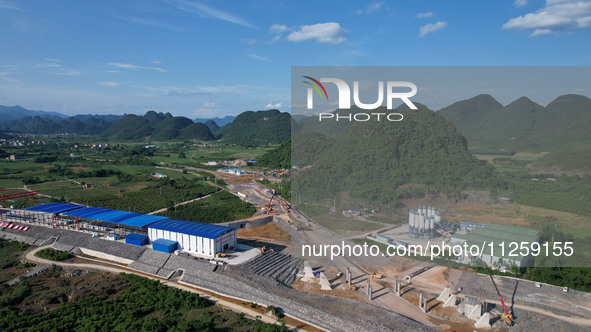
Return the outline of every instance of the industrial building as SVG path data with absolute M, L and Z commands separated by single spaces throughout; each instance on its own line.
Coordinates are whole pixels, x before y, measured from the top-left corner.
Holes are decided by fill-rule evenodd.
M 471 231 L 477 228 L 486 228 L 487 223 L 480 223 L 464 221 L 461 221 L 459 225 L 459 228 L 462 230 L 467 231 Z
M 217 254 L 236 247 L 237 241 L 235 229 L 229 227 L 192 221 L 174 219 L 167 217 L 94 207 L 88 207 L 76 204 L 54 203 L 49 203 L 31 207 L 24 210 L 12 209 L 3 209 L 3 213 L 8 217 L 19 219 L 29 223 L 53 227 L 60 227 L 93 233 L 127 235 L 126 242 L 131 244 L 142 245 L 146 242 L 140 238 L 147 235 L 152 243 L 159 239 L 177 242 L 178 250 L 207 257 L 213 257 Z
M 148 226 L 148 235 L 151 241 L 159 239 L 169 240 L 178 242 L 180 249 L 205 256 L 212 257 L 216 254 L 235 247 L 237 242 L 236 234 L 236 230 L 229 227 L 195 222 L 175 219 L 167 219 L 165 220 L 156 222 Z
M 436 228 L 441 224 L 441 218 L 439 212 L 433 207 L 418 206 L 417 212 L 411 209 L 409 213 L 409 235 L 413 237 L 420 238 L 432 238 L 437 235 Z
M 247 171 L 235 168 L 225 168 L 221 169 L 218 169 L 218 171 L 223 172 L 230 174 L 239 175 L 247 175 L 248 173 Z
M 535 242 L 539 242 L 540 236 L 540 231 L 509 225 L 490 223 L 484 228 L 475 228 L 470 232 L 466 234 L 454 234 L 451 239 L 451 243 L 461 245 L 466 242 L 468 246 L 474 245 L 484 249 L 480 258 L 487 266 L 509 266 L 526 267 L 531 258 L 531 251 L 526 255 L 522 255 L 520 249 L 512 251 L 515 246 L 510 243 L 516 243 L 518 247 L 523 243 L 531 244 Z M 473 262 L 474 258 L 465 254 L 456 258 L 461 262 L 469 264 Z

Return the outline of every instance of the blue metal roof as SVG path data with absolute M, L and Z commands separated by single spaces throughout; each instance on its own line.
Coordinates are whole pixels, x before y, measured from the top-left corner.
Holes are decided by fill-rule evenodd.
M 131 233 L 125 236 L 126 240 L 127 238 L 131 239 L 142 240 L 148 238 L 148 236 L 146 235 L 139 234 L 133 233 Z
M 177 241 L 168 240 L 164 239 L 159 239 L 152 241 L 153 244 L 166 245 L 164 246 L 176 245 L 177 243 Z
M 104 211 L 98 211 L 93 213 L 86 217 L 91 219 L 103 221 L 111 222 L 111 218 L 114 218 L 121 215 L 130 213 L 130 212 L 115 210 L 108 209 L 104 209 Z
M 101 220 L 110 222 L 115 223 L 120 223 L 123 221 L 140 216 L 143 216 L 143 214 L 133 212 L 119 211 L 118 212 L 118 213 L 108 215 L 103 217 Z
M 156 222 L 167 219 L 169 219 L 168 217 L 151 215 L 147 215 L 139 214 L 140 215 L 121 221 L 120 220 L 120 224 L 130 226 L 140 227 L 144 227 Z
M 92 207 L 88 207 L 77 211 L 72 211 L 64 214 L 64 215 L 76 217 L 80 217 L 112 223 L 118 223 L 123 225 L 139 227 L 144 227 L 150 224 L 161 220 L 168 219 L 168 217 L 150 215 L 146 215 L 138 213 L 116 210 Z
M 89 207 L 81 209 L 80 209 L 63 213 L 63 215 L 77 217 L 82 217 L 86 218 L 93 219 L 91 216 L 95 214 L 107 211 L 115 211 L 115 210 L 93 207 Z
M 70 204 L 54 202 L 55 203 L 52 203 L 42 204 L 27 208 L 26 210 L 36 211 L 50 213 L 59 213 L 72 210 L 84 208 L 82 205 Z
M 233 230 L 233 228 L 217 225 L 198 222 L 175 219 L 168 219 L 156 222 L 148 226 L 150 228 L 176 232 L 212 239 L 214 239 L 227 232 Z

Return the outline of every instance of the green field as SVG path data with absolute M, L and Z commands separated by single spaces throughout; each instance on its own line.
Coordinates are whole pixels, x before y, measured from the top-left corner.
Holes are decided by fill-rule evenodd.
M 0 187 L 9 188 L 21 188 L 26 185 L 28 189 L 37 190 L 50 197 L 36 197 L 37 202 L 59 201 L 146 213 L 171 206 L 212 193 L 216 190 L 204 181 L 215 177 L 210 173 L 186 170 L 184 166 L 211 169 L 220 168 L 202 165 L 201 162 L 253 158 L 264 153 L 268 147 L 245 148 L 240 146 L 220 143 L 208 143 L 212 146 L 199 146 L 186 142 L 152 142 L 159 147 L 155 149 L 144 149 L 145 142 L 120 142 L 100 149 L 90 147 L 98 142 L 89 137 L 66 138 L 62 137 L 46 138 L 46 145 L 34 145 L 22 147 L 2 147 L 6 152 L 17 156 L 17 161 L 0 160 Z M 244 217 L 253 215 L 234 209 L 225 216 L 213 218 L 225 220 L 229 217 Z M 28 206 L 28 199 L 18 199 L 8 203 L 20 207 Z M 158 179 L 151 175 L 155 173 L 165 174 L 167 179 Z M 90 184 L 89 188 L 84 188 L 83 184 Z M 221 202 L 209 202 L 213 205 Z

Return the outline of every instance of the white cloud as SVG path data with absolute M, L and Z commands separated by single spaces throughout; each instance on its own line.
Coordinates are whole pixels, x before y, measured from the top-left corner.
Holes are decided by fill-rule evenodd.
M 383 4 L 383 2 L 379 2 L 377 3 L 370 4 L 364 9 L 360 9 L 355 12 L 355 13 L 359 15 L 362 14 L 370 14 L 375 12 L 382 8 Z
M 213 107 L 215 106 L 215 102 L 208 102 L 204 103 L 203 107 Z
M 156 60 L 152 60 L 154 61 L 150 61 L 150 64 L 162 64 L 162 61 Z
M 120 84 L 116 82 L 104 81 L 102 82 L 97 82 L 97 84 L 107 87 L 115 87 L 120 85 Z
M 291 29 L 284 25 L 276 24 L 274 24 L 270 26 L 269 31 L 271 33 L 283 33 L 291 30 Z
M 420 13 L 416 15 L 419 18 L 430 18 L 435 16 L 435 13 L 431 12 L 433 11 L 430 11 L 426 12 Z
M 531 35 L 532 37 L 544 35 L 553 33 L 552 32 L 552 30 L 548 29 L 536 29 Z
M 181 0 L 176 3 L 176 7 L 181 10 L 190 13 L 197 15 L 201 17 L 221 20 L 237 24 L 248 27 L 255 27 L 246 20 L 224 11 L 219 9 L 215 8 L 196 2 L 193 2 Z
M 267 62 L 270 63 L 274 63 L 269 57 L 261 56 L 258 55 L 253 53 L 247 53 L 248 56 L 256 60 L 261 61 Z
M 528 2 L 528 0 L 515 0 L 514 2 L 514 6 L 519 7 L 523 7 L 527 6 Z
M 20 81 L 11 77 L 9 77 L 13 74 L 10 72 L 0 72 L 0 80 L 3 81 L 10 83 L 20 83 Z
M 527 30 L 532 31 L 531 36 L 537 36 L 564 31 L 591 28 L 591 1 L 587 0 L 547 0 L 545 6 L 535 12 L 512 18 L 503 25 L 503 29 L 510 30 Z
M 342 28 L 339 23 L 333 22 L 327 23 L 320 23 L 312 25 L 305 25 L 300 27 L 289 34 L 286 38 L 287 40 L 295 43 L 310 40 L 314 40 L 320 43 L 339 44 L 347 40 L 345 36 L 346 31 Z
M 253 45 L 257 43 L 257 39 L 249 39 L 244 38 L 240 40 L 242 41 L 241 42 L 251 45 Z
M 0 0 L 0 9 L 14 10 L 19 11 L 23 11 L 25 10 L 21 8 L 8 1 L 2 0 Z
M 161 28 L 179 31 L 183 31 L 186 30 L 182 27 L 176 25 L 170 24 L 156 20 L 152 19 L 133 17 L 123 17 L 122 19 L 131 23 Z
M 110 62 L 112 63 L 107 63 L 108 66 L 111 66 L 117 68 L 124 69 L 137 70 L 141 69 L 146 70 L 152 70 L 160 72 L 165 72 L 167 71 L 159 67 L 153 67 L 141 66 L 133 64 L 122 63 L 114 62 Z
M 427 24 L 421 27 L 420 30 L 419 37 L 422 38 L 428 34 L 444 29 L 447 25 L 447 21 L 438 21 L 438 22 L 431 24 Z
M 265 106 L 267 108 L 275 108 L 277 109 L 282 107 L 282 103 L 281 102 L 279 103 L 274 104 L 270 103 Z
M 81 72 L 77 70 L 68 68 L 57 67 L 55 72 L 51 72 L 49 73 L 53 75 L 72 76 L 77 76 L 81 75 Z
M 63 67 L 63 65 L 58 63 L 55 61 L 47 61 L 49 62 L 39 63 L 37 66 L 37 67 L 42 68 L 59 68 Z

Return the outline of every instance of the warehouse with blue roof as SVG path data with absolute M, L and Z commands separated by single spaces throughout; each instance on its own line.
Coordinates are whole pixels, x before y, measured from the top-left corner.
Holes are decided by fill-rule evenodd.
M 236 234 L 236 230 L 229 227 L 176 219 L 168 219 L 156 222 L 148 226 L 148 235 L 151 241 L 158 239 L 162 239 L 176 241 L 181 249 L 190 252 L 209 257 L 214 257 L 216 254 L 235 247 L 237 242 Z
M 218 253 L 233 249 L 237 243 L 236 230 L 229 227 L 206 223 L 169 218 L 164 216 L 148 215 L 140 213 L 85 206 L 75 204 L 57 203 L 47 203 L 25 209 L 36 215 L 30 217 L 38 222 L 42 220 L 47 224 L 51 222 L 51 226 L 68 227 L 74 225 L 73 229 L 85 231 L 112 233 L 130 236 L 129 243 L 141 245 L 146 244 L 139 238 L 146 235 L 153 244 L 156 240 L 172 241 L 179 245 L 169 247 L 206 257 L 214 257 Z M 39 218 L 39 214 L 49 214 L 52 218 Z

